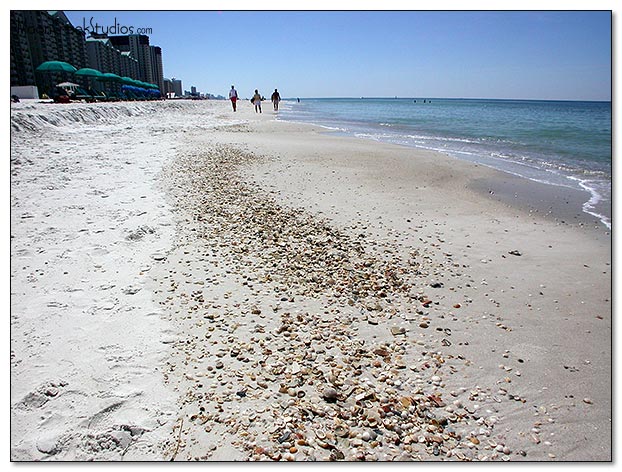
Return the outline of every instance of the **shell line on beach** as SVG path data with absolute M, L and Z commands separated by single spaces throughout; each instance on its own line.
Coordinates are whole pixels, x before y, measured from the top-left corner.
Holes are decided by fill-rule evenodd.
M 448 391 L 443 380 L 470 363 L 463 356 L 442 353 L 444 348 L 452 345 L 450 327 L 436 326 L 439 337 L 421 336 L 441 320 L 433 315 L 447 309 L 425 291 L 442 287 L 440 283 L 427 284 L 438 268 L 432 269 L 432 256 L 421 248 L 405 254 L 386 242 L 379 243 L 363 232 L 348 232 L 302 210 L 279 205 L 274 195 L 247 182 L 238 172 L 245 164 L 263 158 L 232 145 L 214 144 L 205 149 L 180 152 L 161 176 L 179 220 L 176 246 L 160 264 L 169 271 L 158 296 L 185 335 L 172 344 L 175 354 L 164 377 L 182 393 L 181 417 L 186 419 L 186 429 L 175 444 L 168 445 L 178 460 L 205 460 L 222 458 L 218 450 L 229 450 L 232 459 L 253 460 L 509 460 L 512 454 L 526 455 L 524 451 L 513 451 L 500 439 L 492 439 L 498 416 L 482 404 L 526 400 L 509 392 L 508 382 L 495 393 L 475 385 Z M 357 333 L 370 330 L 379 336 L 374 343 L 365 342 Z M 183 258 L 189 269 L 180 275 L 172 267 Z M 203 265 L 213 272 L 194 275 L 192 270 Z

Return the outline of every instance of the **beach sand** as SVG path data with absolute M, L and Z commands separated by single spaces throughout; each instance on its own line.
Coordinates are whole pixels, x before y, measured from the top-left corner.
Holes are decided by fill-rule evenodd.
M 281 122 L 267 105 L 260 116 L 244 101 L 233 114 L 228 102 L 172 101 L 153 103 L 51 105 L 26 102 L 12 106 L 11 181 L 11 460 L 413 460 L 608 461 L 612 459 L 611 235 L 601 223 L 580 211 L 586 195 L 567 189 L 555 189 L 435 153 L 334 135 L 314 126 Z

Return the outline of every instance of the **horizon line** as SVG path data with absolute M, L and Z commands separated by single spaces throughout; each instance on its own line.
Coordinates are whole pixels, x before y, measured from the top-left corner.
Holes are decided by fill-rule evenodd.
M 403 96 L 354 96 L 332 97 L 322 97 L 318 96 L 314 97 L 304 97 L 291 97 L 283 98 L 284 100 L 309 99 L 352 99 L 356 100 L 379 99 L 390 99 L 435 100 L 494 100 L 517 101 L 543 101 L 566 102 L 587 102 L 612 103 L 612 99 L 554 99 L 532 98 L 501 98 L 471 97 L 447 97 Z

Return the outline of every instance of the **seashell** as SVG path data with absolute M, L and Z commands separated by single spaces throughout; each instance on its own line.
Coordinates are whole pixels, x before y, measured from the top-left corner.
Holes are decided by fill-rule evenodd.
M 435 395 L 429 395 L 428 398 L 436 407 L 443 407 L 446 405 L 445 404 L 439 396 Z
M 341 425 L 341 424 L 336 426 L 334 431 L 336 436 L 342 437 L 346 437 L 349 436 L 349 430 L 345 425 Z
M 324 449 L 330 449 L 331 447 L 332 446 L 328 443 L 324 441 L 320 440 L 318 443 L 319 446 Z
M 323 390 L 322 395 L 322 397 L 328 402 L 336 402 L 339 396 L 337 390 L 331 387 L 327 387 Z
M 398 326 L 392 326 L 390 329 L 392 335 L 396 336 L 397 335 L 401 335 L 406 333 L 406 329 L 404 327 Z
M 379 347 L 373 350 L 374 355 L 375 354 L 384 357 L 390 356 L 390 352 L 385 348 L 383 347 Z

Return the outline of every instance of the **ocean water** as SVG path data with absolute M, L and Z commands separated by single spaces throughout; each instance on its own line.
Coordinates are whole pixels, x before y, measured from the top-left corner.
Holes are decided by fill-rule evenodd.
M 322 99 L 284 100 L 280 106 L 279 120 L 313 123 L 342 134 L 356 137 L 438 151 L 458 159 L 468 160 L 525 178 L 555 186 L 564 186 L 587 191 L 583 211 L 599 218 L 605 226 L 611 228 L 612 124 L 611 102 L 452 99 L 401 98 Z

